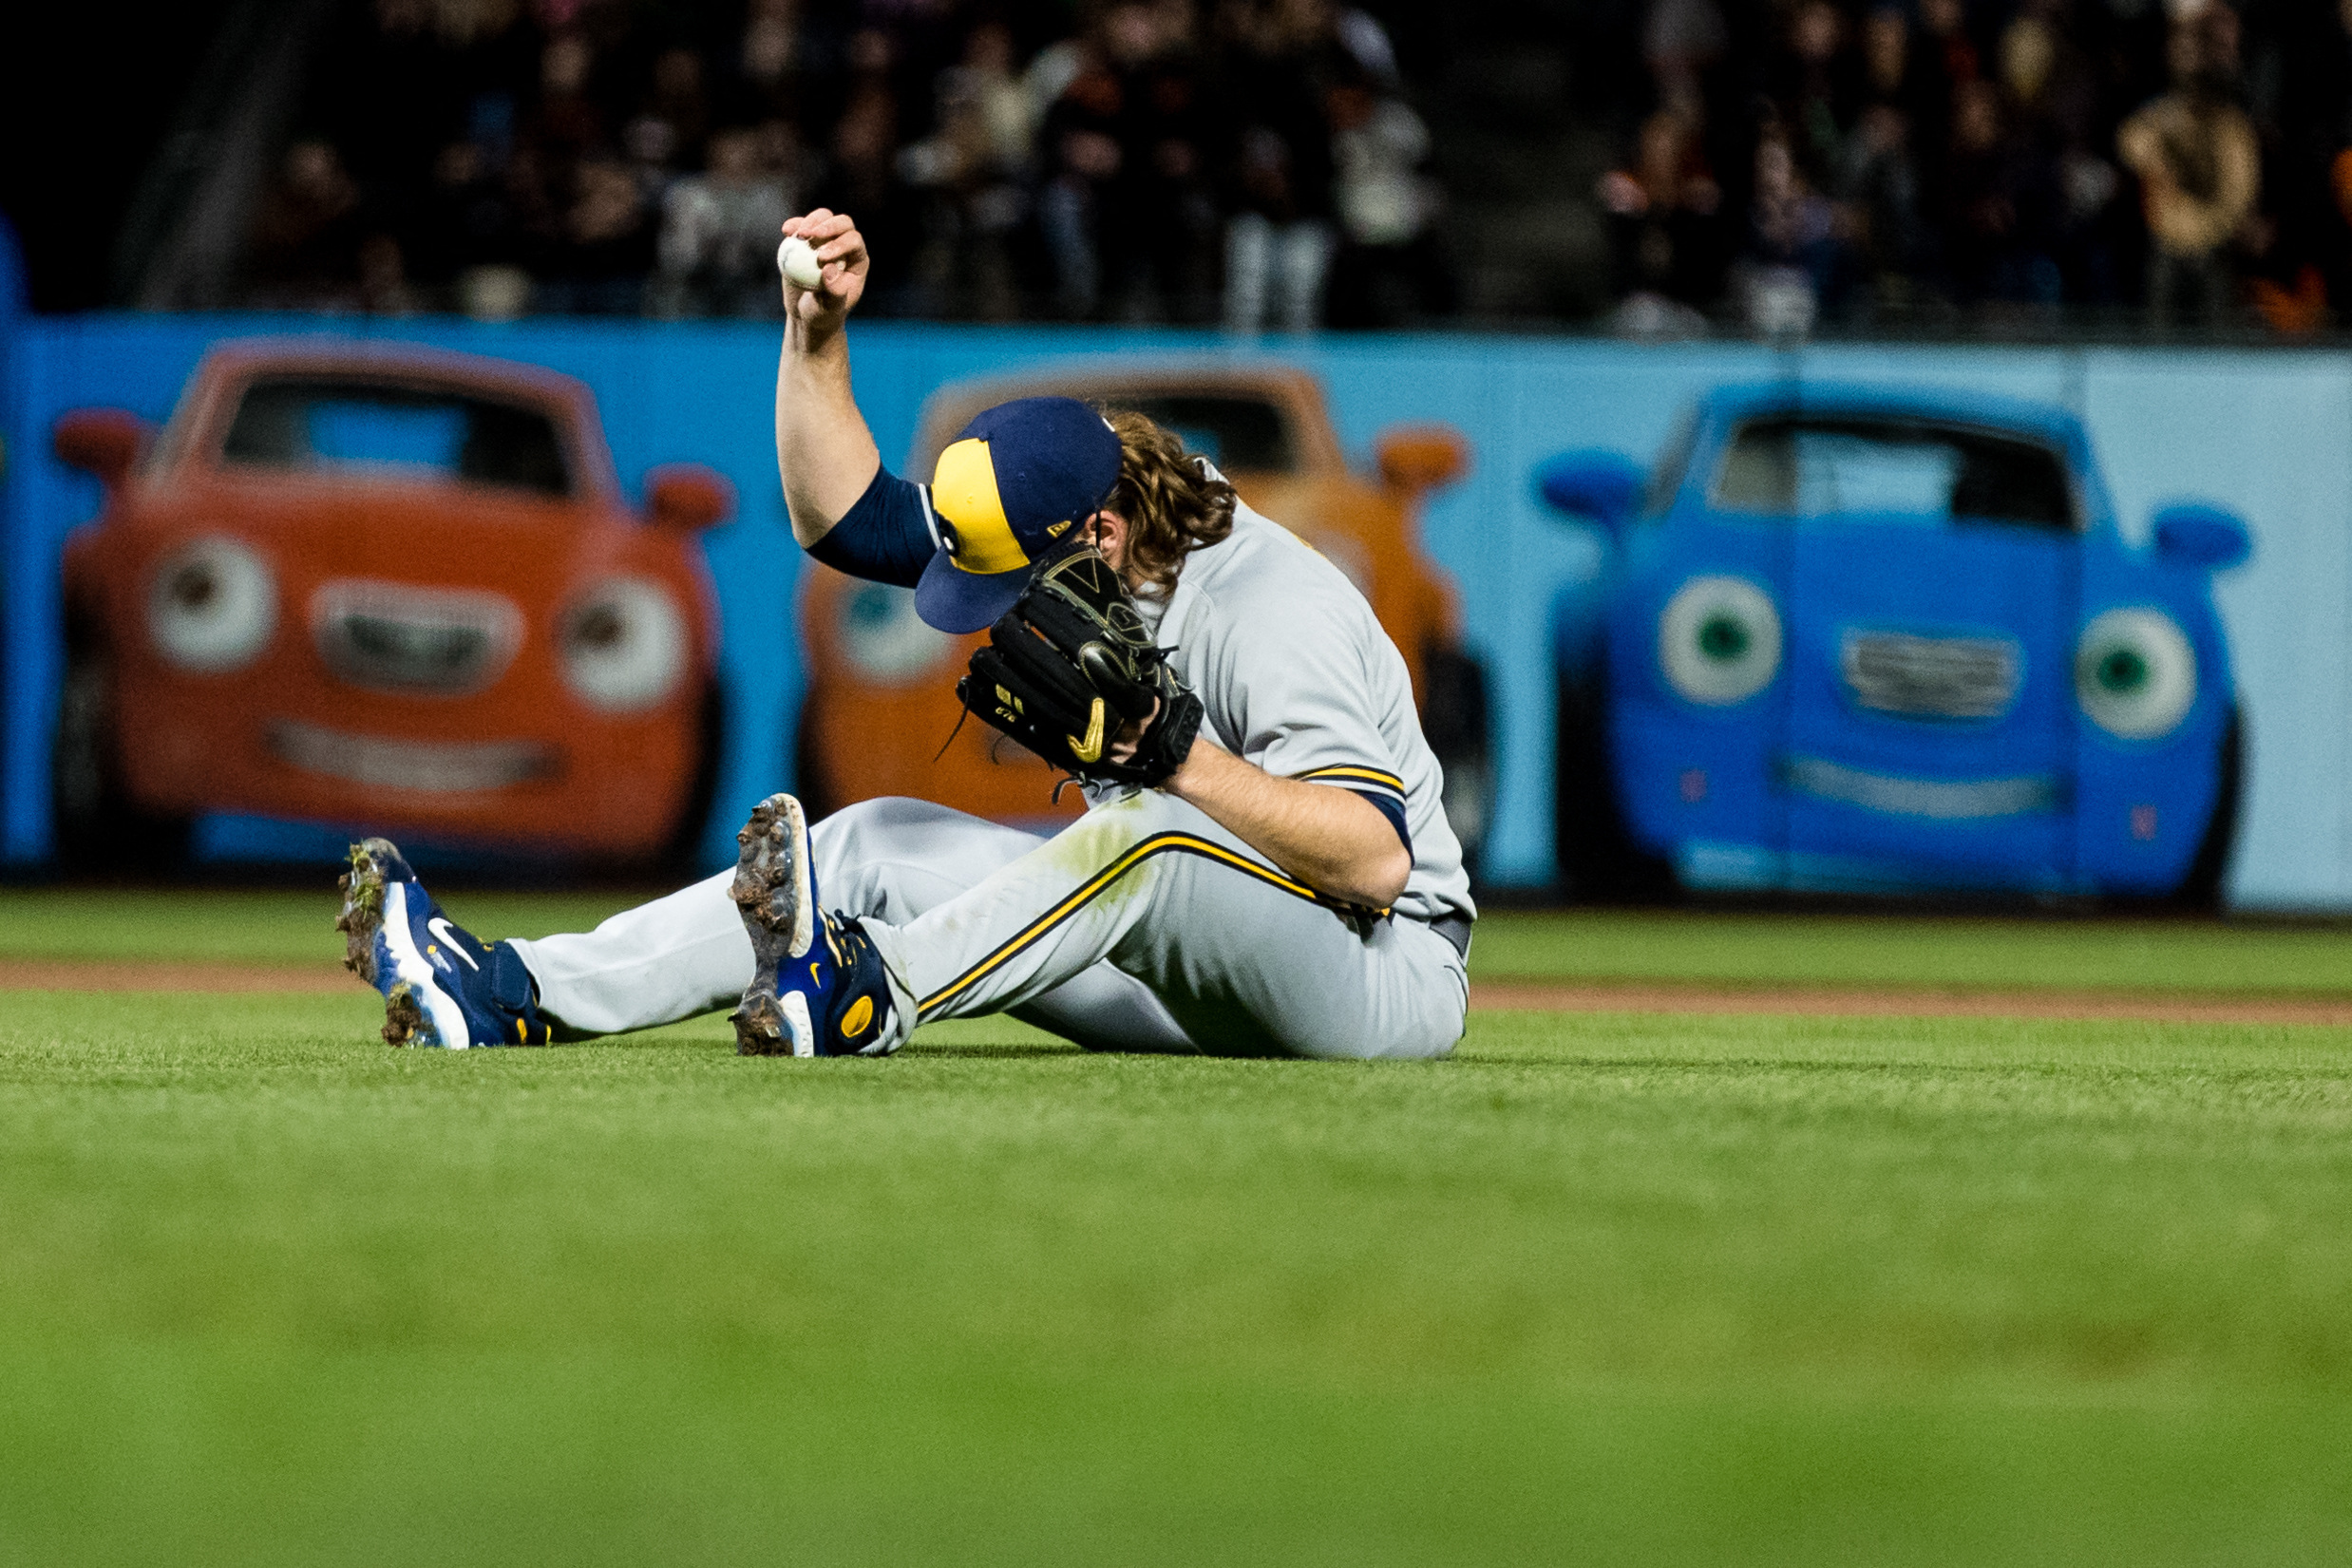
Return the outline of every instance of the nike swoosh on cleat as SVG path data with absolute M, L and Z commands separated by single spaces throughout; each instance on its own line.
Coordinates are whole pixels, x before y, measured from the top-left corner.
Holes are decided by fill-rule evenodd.
M 458 957 L 478 973 L 481 966 L 452 938 L 449 923 L 445 916 L 437 916 L 427 920 L 427 929 Z

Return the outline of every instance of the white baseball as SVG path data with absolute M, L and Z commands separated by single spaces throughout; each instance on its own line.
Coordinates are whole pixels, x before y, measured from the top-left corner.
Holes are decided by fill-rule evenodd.
M 822 270 L 811 246 L 803 237 L 789 236 L 782 241 L 777 255 L 778 266 L 783 275 L 794 285 L 806 290 L 816 290 L 822 282 Z

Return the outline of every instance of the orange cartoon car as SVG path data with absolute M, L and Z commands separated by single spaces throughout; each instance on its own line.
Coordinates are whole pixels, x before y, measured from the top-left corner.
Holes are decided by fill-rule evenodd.
M 1421 551 L 1417 526 L 1423 498 L 1465 470 L 1468 442 L 1450 426 L 1399 426 L 1381 436 L 1376 481 L 1349 471 L 1315 377 L 1291 368 L 1217 366 L 1058 372 L 942 387 L 927 404 L 908 470 L 926 476 L 940 447 L 977 412 L 1010 398 L 1054 393 L 1147 413 L 1217 463 L 1250 505 L 1292 529 L 1345 570 L 1362 590 L 1408 661 L 1429 737 L 1447 771 L 1446 809 L 1467 850 L 1473 853 L 1485 826 L 1491 776 L 1483 671 L 1461 648 L 1459 609 L 1450 577 Z M 1056 776 L 1025 751 L 975 723 L 948 741 L 960 713 L 952 687 L 982 634 L 958 638 L 933 632 L 916 616 L 911 591 L 856 580 L 811 562 L 804 577 L 803 624 L 811 681 L 799 729 L 798 787 L 820 811 L 882 795 L 916 795 L 998 821 L 1031 825 L 1073 815 L 1082 807 L 1074 790 L 1053 803 Z
M 715 776 L 717 611 L 696 535 L 730 510 L 731 491 L 716 473 L 688 464 L 654 470 L 642 520 L 623 500 L 589 389 L 570 378 L 507 362 L 417 349 L 252 342 L 219 347 L 201 363 L 161 433 L 121 410 L 78 410 L 55 425 L 56 453 L 104 483 L 103 513 L 69 538 L 63 561 L 67 658 L 54 758 L 60 851 L 68 861 L 151 855 L 198 814 L 234 811 L 423 835 L 521 851 L 641 862 L 693 832 Z

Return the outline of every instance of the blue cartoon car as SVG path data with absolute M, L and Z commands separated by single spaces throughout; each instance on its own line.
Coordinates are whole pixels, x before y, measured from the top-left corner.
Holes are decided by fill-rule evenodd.
M 1702 399 L 1647 477 L 1612 452 L 1569 452 L 1539 467 L 1537 486 L 1548 504 L 1607 535 L 1603 570 L 1555 598 L 1551 633 L 1560 688 L 1558 827 L 1564 878 L 1579 897 L 1644 897 L 1688 888 L 1909 892 L 1968 890 L 2210 900 L 2218 892 L 2237 809 L 2242 726 L 2210 577 L 2250 553 L 2246 525 L 2216 507 L 2182 502 L 2158 511 L 2147 548 L 2127 547 L 2080 423 L 2041 405 L 1793 383 L 1719 390 Z

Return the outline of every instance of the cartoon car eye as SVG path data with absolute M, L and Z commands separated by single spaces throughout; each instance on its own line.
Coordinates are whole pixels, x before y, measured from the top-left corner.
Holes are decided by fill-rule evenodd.
M 2130 740 L 2156 739 L 2175 729 L 2192 708 L 2197 694 L 2197 663 L 2189 638 L 2169 615 L 2149 608 L 2119 608 L 2103 612 L 2089 622 L 2078 640 L 2074 666 L 2077 698 L 2085 715 L 2112 735 Z
M 641 577 L 616 576 L 602 580 L 572 606 L 562 619 L 560 635 L 564 673 L 573 690 L 590 705 L 604 711 L 629 711 L 651 707 L 671 693 L 689 663 L 689 635 L 685 617 L 670 594 L 656 583 Z
M 837 613 L 841 648 L 857 673 L 884 686 L 901 687 L 925 675 L 949 651 L 955 639 L 929 627 L 919 618 L 911 591 L 877 583 L 859 583 L 842 595 Z
M 1659 662 L 1669 684 L 1684 699 L 1706 706 L 1726 707 L 1745 701 L 1770 684 L 1780 664 L 1783 639 L 1780 617 L 1769 595 L 1754 584 L 1738 577 L 1712 576 L 1690 578 L 1669 598 L 1659 622 Z
M 235 539 L 215 535 L 196 540 L 165 560 L 155 575 L 148 598 L 148 627 L 155 648 L 171 665 L 207 673 L 234 671 L 251 662 L 269 645 L 277 618 L 277 593 L 273 572 L 256 551 Z

